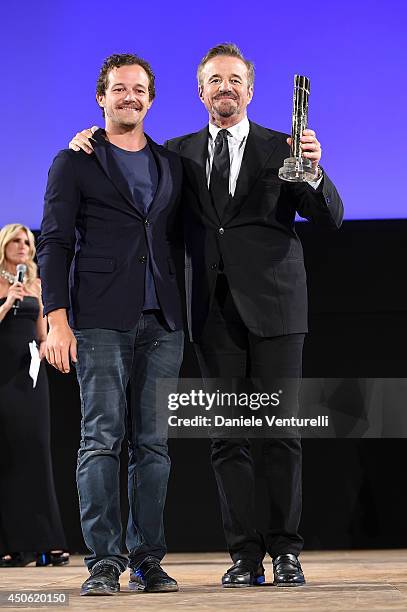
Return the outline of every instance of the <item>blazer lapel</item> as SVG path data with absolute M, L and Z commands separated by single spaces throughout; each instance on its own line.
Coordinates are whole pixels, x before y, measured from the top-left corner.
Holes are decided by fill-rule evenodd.
M 218 225 L 220 221 L 207 186 L 206 167 L 208 152 L 208 127 L 205 128 L 188 138 L 182 145 L 180 153 L 184 161 L 184 168 L 188 176 L 190 183 L 195 189 L 196 195 L 201 207 L 201 213 L 209 217 L 211 221 Z
M 132 194 L 125 178 L 106 145 L 106 141 L 104 137 L 104 130 L 100 129 L 94 133 L 93 137 L 96 142 L 94 146 L 94 151 L 97 158 L 105 173 L 125 200 L 138 215 L 142 216 L 140 211 L 136 208 Z
M 163 200 L 163 196 L 168 194 L 168 180 L 170 175 L 169 168 L 168 159 L 161 153 L 160 148 L 150 137 L 146 135 L 147 140 L 156 162 L 158 174 L 158 182 L 157 189 L 149 208 L 150 212 L 154 208 L 158 208 Z M 164 203 L 168 203 L 168 197 L 167 196 Z
M 221 222 L 225 224 L 237 215 L 244 202 L 254 185 L 259 175 L 277 147 L 278 141 L 276 137 L 267 130 L 250 121 L 250 130 L 248 135 L 234 196 L 230 201 L 226 209 Z

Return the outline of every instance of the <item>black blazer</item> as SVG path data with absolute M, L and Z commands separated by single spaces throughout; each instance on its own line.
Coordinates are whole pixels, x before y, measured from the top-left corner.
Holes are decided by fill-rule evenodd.
M 45 314 L 59 308 L 69 308 L 69 324 L 74 328 L 104 328 L 128 330 L 136 325 L 143 307 L 145 270 L 148 253 L 153 261 L 157 294 L 165 319 L 172 330 L 182 328 L 180 296 L 173 261 L 172 235 L 182 182 L 182 166 L 178 157 L 147 138 L 156 160 L 159 176 L 158 188 L 146 218 L 135 202 L 124 177 L 118 167 L 103 136 L 103 129 L 95 133 L 95 156 L 66 149 L 58 153 L 50 169 L 45 197 L 44 213 L 37 250 L 41 277 Z
M 343 215 L 343 205 L 334 185 L 326 174 L 317 190 L 305 183 L 288 183 L 278 179 L 278 170 L 290 153 L 285 134 L 271 130 L 250 122 L 250 129 L 234 196 L 220 219 L 213 204 L 207 187 L 206 166 L 208 147 L 208 129 L 168 141 L 165 146 L 182 156 L 184 169 L 183 200 L 185 223 L 187 312 L 191 338 L 198 340 L 208 315 L 217 277 L 219 263 L 221 258 L 236 306 L 245 324 L 251 332 L 261 337 L 307 332 L 307 291 L 302 246 L 294 228 L 295 214 L 330 228 L 339 228 Z

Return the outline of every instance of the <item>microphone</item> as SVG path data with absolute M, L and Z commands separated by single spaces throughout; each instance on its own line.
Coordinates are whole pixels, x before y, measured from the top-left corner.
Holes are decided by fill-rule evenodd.
M 14 282 L 18 282 L 22 283 L 23 282 L 25 273 L 26 273 L 27 267 L 25 264 L 18 264 L 16 267 L 17 276 L 16 277 L 16 281 Z M 18 310 L 20 306 L 20 299 L 16 299 L 13 306 L 14 310 L 14 315 L 16 315 Z

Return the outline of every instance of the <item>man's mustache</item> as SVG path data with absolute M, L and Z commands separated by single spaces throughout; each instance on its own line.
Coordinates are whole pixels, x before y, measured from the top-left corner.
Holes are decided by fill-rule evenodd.
M 225 99 L 230 99 L 237 100 L 237 96 L 231 93 L 222 93 L 224 94 L 219 94 L 213 98 L 216 100 Z
M 135 109 L 135 110 L 139 111 L 143 108 L 139 105 L 135 104 L 122 104 L 118 106 L 118 108 L 122 108 L 127 109 L 127 108 L 131 109 Z

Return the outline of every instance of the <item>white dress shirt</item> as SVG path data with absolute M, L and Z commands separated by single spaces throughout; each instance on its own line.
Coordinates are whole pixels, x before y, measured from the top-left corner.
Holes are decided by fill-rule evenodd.
M 226 128 L 230 135 L 227 137 L 230 161 L 229 189 L 229 193 L 234 196 L 248 135 L 250 130 L 250 124 L 246 115 L 240 122 L 231 127 Z M 207 184 L 209 189 L 210 178 L 215 148 L 215 140 L 221 128 L 209 123 L 208 154 L 206 168 Z M 316 181 L 308 182 L 315 189 L 318 187 L 322 179 L 322 177 Z
M 250 125 L 247 116 L 237 124 L 226 129 L 231 134 L 227 137 L 230 161 L 229 192 L 232 196 L 234 195 L 242 161 L 245 147 L 250 128 Z M 206 168 L 206 174 L 209 189 L 210 178 L 215 148 L 215 140 L 220 130 L 222 129 L 210 123 L 209 126 L 208 151 L 208 156 Z

